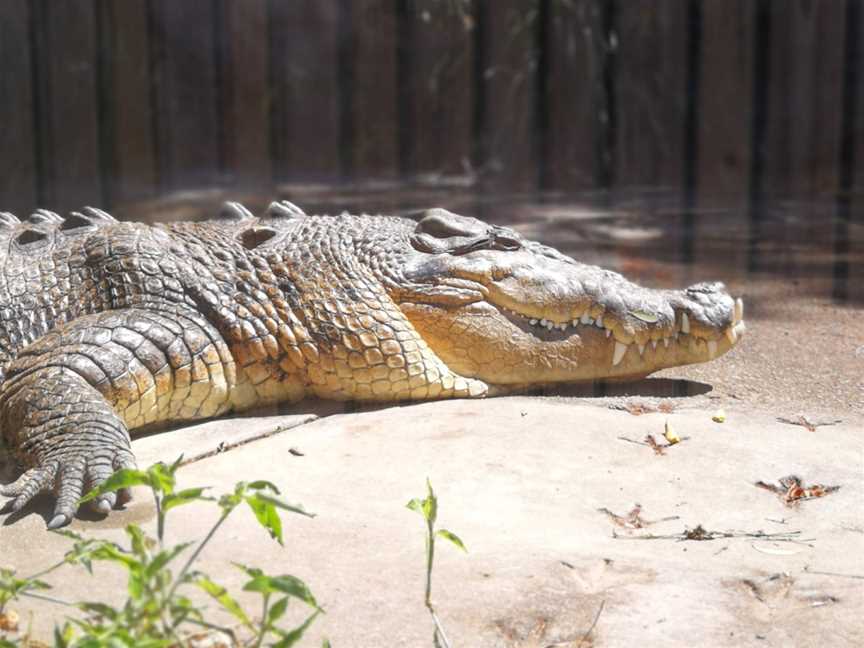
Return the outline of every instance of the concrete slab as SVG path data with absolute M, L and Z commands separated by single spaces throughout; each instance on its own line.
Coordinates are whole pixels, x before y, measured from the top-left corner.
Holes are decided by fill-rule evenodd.
M 337 647 L 431 646 L 432 624 L 423 606 L 424 565 L 422 520 L 404 507 L 409 498 L 423 495 L 427 475 L 439 494 L 439 523 L 463 537 L 468 555 L 442 544 L 436 559 L 432 594 L 454 647 L 666 645 L 670 646 L 856 646 L 864 644 L 864 420 L 851 414 L 841 423 L 815 431 L 778 422 L 774 415 L 742 404 L 728 406 L 726 423 L 713 423 L 710 409 L 684 409 L 640 415 L 565 398 L 514 397 L 482 401 L 440 402 L 329 416 L 203 459 L 181 470 L 181 486 L 213 485 L 216 492 L 226 491 L 239 479 L 266 478 L 278 483 L 289 500 L 302 502 L 317 518 L 288 517 L 284 550 L 268 539 L 246 511 L 238 511 L 203 555 L 200 567 L 237 592 L 242 580 L 229 561 L 261 565 L 274 572 L 296 574 L 308 583 L 328 613 L 312 627 L 304 645 L 319 646 L 324 635 Z M 67 540 L 45 532 L 43 519 L 36 512 L 0 529 L 0 562 L 27 574 L 43 569 L 67 549 Z M 118 598 L 125 588 L 120 572 L 101 567 L 93 577 L 66 567 L 54 575 L 55 594 L 66 599 Z M 773 481 L 794 472 L 807 482 L 842 486 L 838 492 L 791 507 L 753 482 Z M 126 510 L 101 521 L 75 520 L 73 529 L 101 537 L 120 538 L 124 525 L 136 521 L 152 528 L 154 510 L 148 498 L 140 497 Z M 774 542 L 747 537 L 730 537 L 712 540 L 638 539 L 641 534 L 672 535 L 700 526 L 709 531 L 741 533 L 801 531 L 800 542 Z M 200 538 L 215 519 L 215 510 L 195 505 L 168 519 L 173 541 Z M 65 610 L 28 600 L 16 606 L 39 634 L 45 635 Z M 639 442 L 649 433 L 660 441 L 666 419 L 678 435 L 690 438 L 658 455 Z M 625 516 L 639 502 L 642 520 L 674 519 L 627 531 L 599 508 Z M 173 432 L 141 442 L 161 444 L 167 461 L 177 455 Z

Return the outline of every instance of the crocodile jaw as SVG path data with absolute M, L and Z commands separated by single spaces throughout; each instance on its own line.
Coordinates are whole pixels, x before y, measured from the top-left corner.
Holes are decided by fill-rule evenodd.
M 697 332 L 691 323 L 687 333 L 683 318 L 677 318 L 675 329 L 662 337 L 652 337 L 644 344 L 633 337 L 629 342 L 620 340 L 612 329 L 606 327 L 602 320 L 580 319 L 566 323 L 553 323 L 548 320 L 537 321 L 505 308 L 499 308 L 487 302 L 478 302 L 468 306 L 454 309 L 425 304 L 401 303 L 403 311 L 433 351 L 455 372 L 482 380 L 491 385 L 525 384 L 532 385 L 560 382 L 575 382 L 619 378 L 639 378 L 665 368 L 710 361 L 727 352 L 740 341 L 745 329 L 744 320 L 734 314 L 729 324 L 711 333 L 703 329 Z M 740 313 L 743 307 L 739 299 L 734 311 Z
M 398 301 L 402 310 L 429 346 L 453 371 L 495 385 L 522 385 L 642 377 L 665 368 L 713 360 L 734 347 L 744 333 L 743 304 L 729 295 L 721 284 L 698 284 L 684 290 L 655 290 L 638 286 L 616 273 L 579 263 L 551 249 L 526 242 L 520 251 L 484 250 L 463 255 L 434 255 L 412 267 L 411 278 L 430 282 L 434 289 L 424 297 L 418 290 Z

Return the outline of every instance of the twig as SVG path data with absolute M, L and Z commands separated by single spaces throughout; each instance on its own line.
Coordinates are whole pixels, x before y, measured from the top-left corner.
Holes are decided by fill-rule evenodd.
M 860 579 L 864 580 L 864 575 L 850 574 L 812 570 L 808 566 L 804 565 L 803 571 L 809 574 L 813 574 L 839 577 L 856 579 Z
M 781 417 L 777 417 L 777 421 L 788 424 L 801 426 L 806 428 L 809 432 L 815 432 L 818 427 L 835 425 L 842 422 L 842 419 L 812 421 L 808 419 L 803 415 L 799 415 L 795 418 Z
M 436 628 L 436 632 L 440 639 L 440 643 L 443 648 L 451 648 L 450 644 L 443 627 L 435 611 L 429 606 L 429 610 Z
M 700 524 L 692 529 L 687 529 L 679 534 L 657 535 L 653 534 L 633 535 L 617 535 L 613 529 L 612 537 L 616 539 L 655 540 L 671 540 L 684 541 L 688 540 L 699 541 L 708 541 L 725 538 L 751 538 L 800 543 L 805 544 L 811 539 L 803 540 L 799 538 L 801 532 L 797 531 L 774 533 L 765 533 L 761 531 L 751 532 L 709 531 L 704 529 Z
M 579 648 L 583 645 L 595 628 L 604 609 L 605 605 L 605 600 L 606 599 L 602 600 L 597 612 L 590 627 L 579 641 L 575 648 Z

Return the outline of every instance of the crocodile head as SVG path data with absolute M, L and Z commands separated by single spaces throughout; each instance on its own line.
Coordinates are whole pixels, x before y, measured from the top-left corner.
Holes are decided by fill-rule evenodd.
M 453 371 L 495 385 L 521 385 L 620 378 L 639 378 L 668 367 L 708 361 L 732 349 L 744 332 L 742 301 L 731 297 L 720 283 L 701 283 L 682 290 L 656 290 L 638 286 L 617 273 L 578 262 L 549 247 L 525 239 L 511 229 L 491 226 L 479 220 L 436 209 L 426 212 L 410 235 L 410 248 L 401 255 L 398 285 L 392 291 L 398 304 L 428 345 Z

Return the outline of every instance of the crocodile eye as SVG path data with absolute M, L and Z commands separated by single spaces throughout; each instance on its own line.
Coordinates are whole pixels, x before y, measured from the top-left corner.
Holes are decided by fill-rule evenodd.
M 514 251 L 520 249 L 522 246 L 522 241 L 515 233 L 500 229 L 495 229 L 492 233 L 492 245 L 494 249 L 509 251 Z

